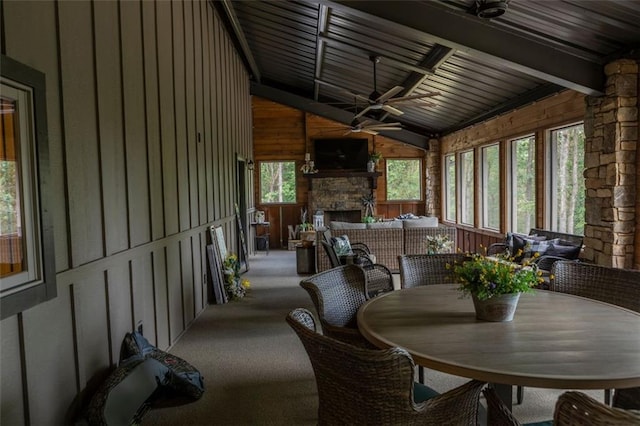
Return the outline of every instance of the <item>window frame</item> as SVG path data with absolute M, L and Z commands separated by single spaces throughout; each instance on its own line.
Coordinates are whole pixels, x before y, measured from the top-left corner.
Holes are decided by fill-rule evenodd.
M 476 194 L 475 157 L 475 150 L 473 149 L 458 152 L 459 161 L 458 159 L 458 174 L 459 178 L 457 183 L 459 196 L 459 203 L 460 211 L 459 222 L 464 225 L 473 226 L 475 225 L 475 209 L 476 205 L 475 198 Z M 471 172 L 473 180 L 471 203 L 472 201 L 471 216 L 470 221 L 465 221 L 466 200 L 465 193 L 468 190 L 466 186 L 463 186 L 463 177 L 465 172 L 463 156 L 471 154 L 472 165 L 471 166 Z
M 507 145 L 507 152 L 508 160 L 506 181 L 507 195 L 506 201 L 507 203 L 506 209 L 508 229 L 514 232 L 519 232 L 516 227 L 517 223 L 517 199 L 514 190 L 516 179 L 516 162 L 514 144 L 522 140 L 531 138 L 534 146 L 534 214 L 532 226 L 528 229 L 521 232 L 528 233 L 530 228 L 535 228 L 538 208 L 537 191 L 537 181 L 536 176 L 538 172 L 536 163 L 537 161 L 537 148 L 538 140 L 536 132 L 532 132 L 520 136 L 514 137 L 509 139 Z
M 297 189 L 298 179 L 297 164 L 296 160 L 290 159 L 284 160 L 263 160 L 257 161 L 257 165 L 259 181 L 258 191 L 259 193 L 259 205 L 292 205 L 297 204 L 298 197 L 298 193 Z M 272 202 L 263 200 L 262 185 L 262 165 L 266 163 L 293 163 L 294 181 L 293 185 L 294 191 L 294 200 L 292 201 Z
M 554 154 L 557 150 L 554 140 L 552 136 L 553 132 L 560 130 L 582 125 L 584 133 L 584 121 L 573 121 L 571 122 L 555 126 L 545 129 L 545 181 L 544 185 L 545 197 L 545 209 L 544 216 L 545 228 L 554 231 L 559 231 L 555 225 L 556 221 L 554 217 L 556 213 L 557 207 L 554 196 L 557 187 L 555 177 L 555 159 Z M 573 230 L 566 230 L 567 233 L 574 234 Z M 586 203 L 586 194 L 583 195 Z M 585 219 L 585 226 L 586 224 L 586 216 Z
M 401 158 L 389 158 L 385 159 L 385 182 L 387 190 L 386 193 L 386 200 L 395 202 L 400 201 L 406 201 L 411 202 L 420 201 L 424 200 L 423 191 L 424 186 L 423 179 L 423 163 L 421 158 Z M 389 190 L 388 192 L 389 184 L 389 172 L 388 174 L 389 167 L 389 163 L 396 161 L 418 162 L 418 168 L 419 172 L 418 181 L 418 187 L 417 198 L 389 198 Z
M 456 153 L 451 153 L 449 154 L 445 154 L 442 158 L 442 167 L 443 197 L 444 201 L 442 207 L 444 220 L 456 223 L 458 211 L 457 206 L 458 189 L 457 174 L 457 158 Z M 453 194 L 449 194 L 449 184 L 447 163 L 449 158 L 453 158 L 453 180 L 454 178 Z M 451 218 L 449 208 L 451 195 L 453 195 L 453 206 L 454 210 Z
M 493 148 L 497 148 L 498 180 L 498 190 L 501 186 L 501 162 L 500 158 L 501 152 L 501 143 L 498 141 L 480 146 L 480 156 L 479 166 L 480 170 L 479 185 L 478 187 L 480 191 L 480 209 L 481 213 L 480 218 L 480 228 L 486 230 L 500 232 L 501 227 L 500 218 L 503 206 L 502 205 L 499 192 L 498 195 L 498 206 L 497 210 L 498 214 L 498 223 L 496 227 L 493 227 L 488 224 L 489 213 L 488 212 L 489 204 L 486 197 L 489 192 L 487 189 L 486 180 L 488 177 L 488 172 L 486 164 L 486 150 Z
M 51 299 L 57 296 L 53 226 L 50 203 L 47 189 L 50 185 L 48 139 L 46 107 L 46 79 L 43 73 L 1 54 L 2 66 L 0 72 L 2 83 L 30 93 L 31 125 L 31 140 L 19 142 L 21 153 L 29 152 L 32 169 L 29 173 L 31 181 L 31 187 L 22 186 L 23 198 L 30 197 L 32 204 L 32 213 L 23 214 L 22 219 L 31 222 L 32 236 L 27 236 L 28 239 L 32 238 L 32 248 L 25 254 L 38 257 L 27 258 L 28 268 L 32 266 L 37 267 L 33 274 L 27 276 L 26 280 L 0 296 L 0 319 L 4 319 Z

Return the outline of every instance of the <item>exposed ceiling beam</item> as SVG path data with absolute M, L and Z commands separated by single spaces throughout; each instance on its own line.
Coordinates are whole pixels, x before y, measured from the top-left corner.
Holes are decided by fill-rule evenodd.
M 353 119 L 353 113 L 347 111 L 314 101 L 310 99 L 252 81 L 251 86 L 251 94 L 257 96 L 303 111 L 308 112 L 338 122 L 349 125 Z M 412 132 L 404 130 L 389 132 L 380 131 L 381 135 L 428 151 L 428 137 Z
M 589 95 L 602 95 L 604 87 L 604 75 L 602 65 L 507 31 L 471 15 L 457 13 L 434 2 L 398 1 L 352 1 L 340 0 L 330 1 L 322 0 L 323 3 L 335 8 L 342 8 L 367 20 L 373 21 L 380 20 L 386 24 L 393 23 L 413 29 L 436 39 L 437 43 L 491 61 L 498 61 L 507 67 L 544 80 Z
M 320 4 L 318 11 L 317 29 L 316 40 L 316 50 L 314 76 L 315 79 L 319 78 L 322 73 L 322 65 L 324 60 L 325 50 L 325 43 L 320 36 L 324 33 L 328 23 L 328 19 L 330 10 L 326 5 Z M 320 87 L 318 83 L 314 81 L 314 100 L 318 101 Z
M 235 13 L 231 0 L 220 0 L 220 2 L 229 24 L 240 47 L 252 74 L 253 79 L 258 82 L 262 81 L 259 69 L 252 54 L 252 53 L 238 19 Z

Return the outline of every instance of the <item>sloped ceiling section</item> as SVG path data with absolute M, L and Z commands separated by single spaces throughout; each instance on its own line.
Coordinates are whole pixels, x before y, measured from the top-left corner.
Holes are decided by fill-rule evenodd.
M 600 95 L 603 89 L 603 65 L 617 57 L 635 55 L 640 44 L 640 1 L 617 1 L 503 0 L 507 13 L 489 20 L 476 15 L 478 5 L 486 0 L 394 1 L 223 1 L 213 2 L 226 20 L 253 78 L 252 93 L 256 95 L 347 124 L 367 106 L 371 106 L 361 118 L 402 123 L 403 131 L 387 132 L 386 136 L 426 149 L 428 139 L 452 132 L 538 100 L 568 88 L 589 95 Z M 379 95 L 394 89 L 386 108 L 367 100 L 375 90 Z M 390 101 L 405 95 L 418 98 L 396 103 Z M 437 95 L 419 98 L 435 91 Z

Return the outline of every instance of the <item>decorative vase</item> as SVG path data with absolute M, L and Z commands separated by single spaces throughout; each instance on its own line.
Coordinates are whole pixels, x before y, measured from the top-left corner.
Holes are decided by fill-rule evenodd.
M 370 161 L 367 162 L 367 171 L 370 173 L 372 173 L 376 171 L 375 162 L 370 160 Z
M 496 322 L 503 322 L 512 321 L 520 295 L 520 293 L 515 293 L 511 294 L 496 295 L 486 300 L 479 300 L 476 295 L 472 295 L 474 306 L 476 313 L 476 318 L 480 320 Z

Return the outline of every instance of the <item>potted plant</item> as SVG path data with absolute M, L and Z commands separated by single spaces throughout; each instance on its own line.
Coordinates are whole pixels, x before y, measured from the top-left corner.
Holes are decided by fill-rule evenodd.
M 477 319 L 492 321 L 511 321 L 521 293 L 532 292 L 534 287 L 543 281 L 541 273 L 533 263 L 527 261 L 519 265 L 506 256 L 487 256 L 479 253 L 469 254 L 468 260 L 451 265 L 452 272 L 456 280 L 460 284 L 458 288 L 464 296 L 471 296 L 473 300 Z
M 375 151 L 374 151 L 369 154 L 369 160 L 367 164 L 367 171 L 371 173 L 375 171 L 379 161 L 382 159 L 382 155 L 379 153 Z
M 425 241 L 426 243 L 426 250 L 427 254 L 431 254 L 450 253 L 453 246 L 453 242 L 448 235 L 436 235 L 434 236 L 427 236 Z

